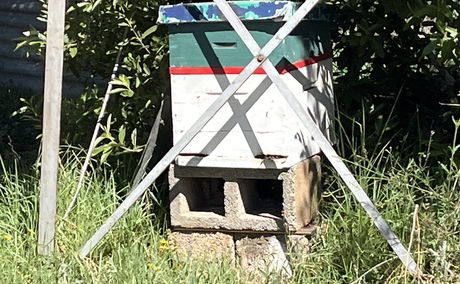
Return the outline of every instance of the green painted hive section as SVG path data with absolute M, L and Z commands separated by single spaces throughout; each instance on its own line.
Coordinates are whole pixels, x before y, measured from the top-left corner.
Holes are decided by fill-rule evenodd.
M 170 67 L 210 67 L 215 68 L 233 66 L 246 66 L 252 58 L 248 49 L 229 24 L 225 22 L 212 23 L 185 23 L 177 25 L 169 25 Z M 331 56 L 332 52 L 328 23 L 325 21 L 302 21 L 277 49 L 268 57 L 276 66 L 287 66 L 296 62 L 310 58 L 326 58 Z M 284 23 L 269 21 L 251 21 L 244 24 L 261 47 L 268 42 Z

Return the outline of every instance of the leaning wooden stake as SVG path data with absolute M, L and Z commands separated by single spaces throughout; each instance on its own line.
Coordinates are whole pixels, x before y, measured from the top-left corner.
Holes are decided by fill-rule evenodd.
M 271 80 L 277 87 L 280 93 L 281 93 L 307 130 L 321 149 L 324 154 L 353 194 L 357 200 L 373 221 L 375 225 L 408 270 L 413 273 L 417 270 L 417 266 L 409 252 L 401 243 L 360 185 L 335 151 L 332 146 L 312 119 L 305 111 L 301 104 L 283 80 L 274 66 L 268 58 L 268 56 L 261 51 L 259 46 L 242 22 L 236 15 L 225 0 L 214 0 L 223 14 L 253 55 L 264 60 L 262 66 Z
M 128 193 L 132 192 L 138 185 L 146 173 L 146 169 L 152 157 L 154 152 L 157 145 L 158 134 L 163 110 L 164 99 L 161 103 L 156 117 L 150 133 L 146 144 L 145 149 L 142 154 L 141 158 L 136 168 L 135 172 L 130 191 Z
M 257 58 L 253 58 L 250 62 L 235 79 L 182 137 L 168 152 L 149 173 L 145 178 L 127 197 L 113 213 L 84 245 L 80 250 L 80 257 L 86 257 L 92 248 L 94 248 L 113 226 L 129 209 L 168 166 L 172 163 L 174 159 L 190 142 L 196 135 L 217 112 L 253 73 L 261 63 Z M 267 56 L 273 52 L 279 45 L 318 2 L 320 0 L 306 0 L 294 14 L 272 38 L 268 42 L 262 49 L 260 53 Z
M 48 0 L 47 37 L 45 71 L 44 101 L 43 120 L 42 153 L 39 205 L 38 244 L 38 253 L 44 255 L 49 255 L 54 252 L 57 187 L 59 148 L 61 105 L 63 69 L 64 32 L 65 18 L 65 1 L 59 0 Z

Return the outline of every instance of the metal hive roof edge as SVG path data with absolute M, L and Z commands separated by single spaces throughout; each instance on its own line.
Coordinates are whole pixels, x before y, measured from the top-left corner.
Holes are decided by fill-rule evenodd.
M 163 24 L 173 24 L 197 22 L 217 22 L 226 21 L 224 16 L 214 2 L 203 2 L 199 3 L 185 3 L 181 4 L 160 6 L 159 10 L 159 14 L 157 22 Z M 242 20 L 274 20 L 285 21 L 293 15 L 301 3 L 288 1 L 230 1 L 228 2 L 238 17 Z M 318 5 L 308 14 L 307 19 L 324 19 L 322 11 L 322 5 Z

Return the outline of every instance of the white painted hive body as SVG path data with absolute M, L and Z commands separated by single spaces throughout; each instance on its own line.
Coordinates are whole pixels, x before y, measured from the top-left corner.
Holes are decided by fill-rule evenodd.
M 176 160 L 177 164 L 183 166 L 218 167 L 251 168 L 287 168 L 321 151 L 297 118 L 278 90 L 265 74 L 253 74 L 233 97 L 191 142 L 182 152 Z M 173 136 L 175 144 L 225 88 L 236 76 L 232 74 L 217 74 L 213 75 L 171 75 L 172 91 Z M 318 125 L 326 136 L 332 141 L 333 94 L 331 74 L 331 59 L 327 59 L 282 75 L 283 79 L 295 94 L 309 114 L 313 116 Z
M 260 67 L 254 73 L 179 155 L 175 161 L 179 166 L 272 169 L 280 169 L 289 168 L 301 161 L 320 152 L 319 148 L 301 124 L 274 84 Z M 173 127 L 173 138 L 175 144 L 217 98 L 243 69 L 252 58 L 244 43 L 211 3 L 195 3 L 193 4 L 167 6 L 160 11 L 160 21 L 168 24 L 170 55 L 170 63 Z M 277 68 L 285 82 L 306 110 L 314 119 L 327 138 L 332 139 L 332 119 L 334 110 L 332 80 L 332 51 L 328 22 L 315 18 L 319 11 L 310 13 L 311 17 L 302 21 L 283 41 L 268 58 Z M 238 15 L 260 46 L 265 45 L 284 23 L 279 20 L 280 12 L 286 19 L 295 9 L 297 4 L 288 1 L 270 2 L 257 2 L 238 1 L 230 3 L 237 12 L 247 11 Z M 255 15 L 265 15 L 255 20 L 246 20 Z M 273 18 L 264 16 L 273 12 Z

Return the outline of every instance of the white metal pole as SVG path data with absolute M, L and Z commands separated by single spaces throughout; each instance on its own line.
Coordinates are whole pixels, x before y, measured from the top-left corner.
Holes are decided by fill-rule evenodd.
M 49 255 L 54 252 L 57 188 L 60 128 L 63 65 L 64 34 L 65 16 L 65 1 L 61 0 L 48 0 L 47 37 L 45 71 L 44 101 L 43 120 L 42 153 L 39 205 L 38 244 L 38 253 L 44 255 Z

